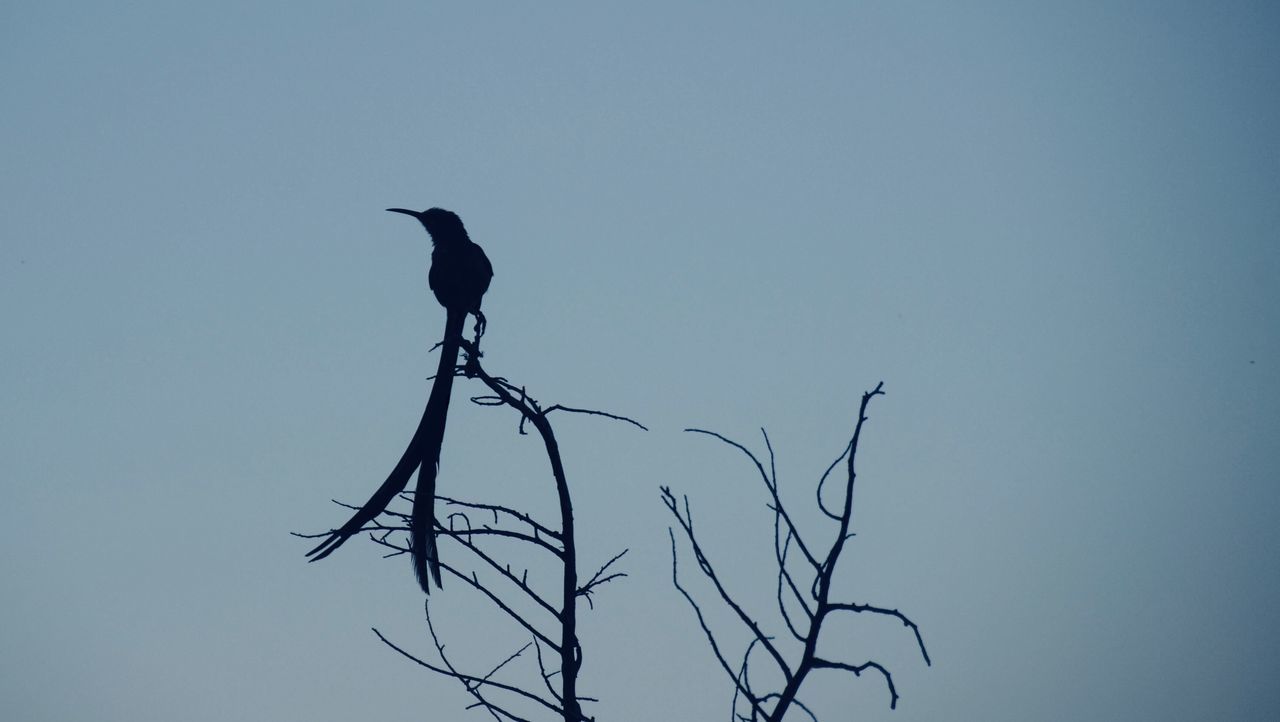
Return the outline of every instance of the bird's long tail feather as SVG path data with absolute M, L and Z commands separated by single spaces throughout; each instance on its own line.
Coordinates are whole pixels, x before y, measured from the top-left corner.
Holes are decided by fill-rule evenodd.
M 406 450 L 387 478 L 363 506 L 341 527 L 333 532 L 321 543 L 307 553 L 311 562 L 324 559 L 384 511 L 393 499 L 406 488 L 415 468 L 420 472 L 411 518 L 411 552 L 416 577 L 424 590 L 429 594 L 428 573 L 437 586 L 442 585 L 435 536 L 433 532 L 435 485 L 453 378 L 466 314 L 449 311 L 438 369 L 422 418 Z
M 424 591 L 429 594 L 431 580 L 438 587 L 442 586 L 440 566 L 434 530 L 435 487 L 452 386 L 466 313 L 449 309 L 441 349 L 438 369 L 423 418 L 423 427 L 418 484 L 414 497 L 411 520 L 411 553 L 416 578 Z

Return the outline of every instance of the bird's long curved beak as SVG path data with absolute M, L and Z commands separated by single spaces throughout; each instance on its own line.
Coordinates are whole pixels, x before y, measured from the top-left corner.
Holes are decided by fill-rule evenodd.
M 421 214 L 419 212 L 407 209 L 399 208 L 388 208 L 387 211 L 399 213 L 412 216 L 416 218 L 420 218 Z

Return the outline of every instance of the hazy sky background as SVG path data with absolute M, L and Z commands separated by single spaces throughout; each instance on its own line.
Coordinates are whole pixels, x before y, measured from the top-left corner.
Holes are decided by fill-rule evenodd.
M 427 235 L 386 206 L 453 208 L 494 262 L 485 364 L 543 399 L 635 416 L 652 431 L 576 416 L 556 420 L 578 507 L 584 573 L 625 547 L 628 577 L 601 591 L 584 624 L 584 687 L 600 720 L 727 720 L 729 691 L 671 579 L 661 483 L 689 494 L 708 549 L 750 608 L 771 623 L 767 510 L 751 467 L 725 447 L 679 430 L 703 425 L 760 449 L 759 425 L 770 430 L 785 491 L 798 510 L 850 433 L 860 392 L 885 380 L 863 440 L 855 542 L 839 587 L 849 600 L 899 607 L 920 624 L 935 664 L 925 668 L 908 633 L 890 620 L 859 619 L 827 639 L 835 655 L 888 664 L 903 698 L 893 713 L 879 678 L 815 677 L 808 698 L 827 720 L 1273 720 L 1280 716 L 1280 373 L 1280 12 L 1273 3 L 679 3 L 611 4 L 103 3 L 7 2 L 0 10 L 0 388 L 0 719 L 116 721 L 481 719 L 457 684 L 416 668 L 376 641 L 371 626 L 423 655 L 431 649 L 410 567 L 362 541 L 310 566 L 291 530 L 320 531 L 346 518 L 328 499 L 364 500 L 398 458 L 421 412 L 444 315 L 426 289 Z M 462 404 L 476 384 L 456 387 L 440 482 L 446 491 L 551 509 L 551 489 L 535 438 L 517 436 L 511 413 Z M 471 625 L 506 633 L 474 598 L 448 587 L 433 608 L 452 650 L 467 650 Z M 747 639 L 725 622 L 722 637 L 738 651 Z

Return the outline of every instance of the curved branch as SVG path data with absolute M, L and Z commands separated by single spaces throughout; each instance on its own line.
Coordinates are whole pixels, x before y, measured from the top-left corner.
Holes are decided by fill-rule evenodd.
M 830 611 L 847 611 L 855 613 L 869 613 L 895 617 L 912 630 L 915 636 L 923 658 L 927 665 L 931 667 L 931 660 L 926 650 L 921 634 L 917 625 L 898 610 L 865 605 L 846 603 L 829 603 L 823 613 L 824 615 Z
M 846 663 L 827 660 L 822 658 L 813 657 L 813 668 L 823 668 L 836 669 L 851 672 L 856 677 L 868 669 L 873 669 L 880 672 L 884 677 L 891 695 L 890 708 L 895 710 L 898 695 L 890 673 L 881 665 L 873 661 L 869 661 L 861 665 L 851 665 Z
M 778 557 L 779 572 L 777 578 L 776 596 L 779 610 L 787 627 L 794 638 L 803 643 L 805 639 L 793 622 L 790 614 L 787 610 L 783 594 L 784 582 L 808 618 L 809 624 L 812 625 L 815 615 L 805 602 L 786 567 L 786 559 L 790 546 L 791 535 L 788 536 Z
M 797 546 L 813 568 L 820 571 L 822 566 L 805 544 L 796 527 L 785 510 L 778 496 L 775 484 L 771 480 L 760 461 L 756 458 L 754 454 L 743 445 L 715 432 L 696 428 L 686 428 L 685 432 L 704 434 L 718 439 L 725 443 L 742 451 L 755 465 L 761 477 L 769 491 L 776 507 L 775 512 L 779 514 L 794 534 Z
M 817 485 L 816 494 L 817 503 L 821 511 L 832 520 L 839 522 L 841 517 L 828 509 L 823 501 L 822 492 L 827 479 L 836 466 L 850 452 L 852 445 L 851 441 L 836 459 L 832 461 L 822 475 Z
M 566 412 L 600 416 L 632 424 L 642 430 L 648 431 L 649 429 L 642 424 L 628 417 L 623 416 L 601 411 L 579 408 L 570 407 L 560 404 L 556 404 L 544 410 L 544 414 L 549 414 L 554 411 L 560 410 Z

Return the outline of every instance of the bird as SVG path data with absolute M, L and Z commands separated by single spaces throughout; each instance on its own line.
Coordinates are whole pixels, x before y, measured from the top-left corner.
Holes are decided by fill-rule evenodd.
M 383 483 L 364 505 L 341 527 L 331 532 L 325 540 L 307 553 L 311 562 L 325 558 L 385 510 L 390 501 L 405 489 L 415 469 L 419 474 L 410 521 L 410 552 L 416 579 L 425 593 L 430 594 L 432 581 L 438 587 L 443 586 L 434 530 L 435 488 L 451 390 L 464 326 L 468 314 L 476 315 L 476 339 L 485 331 L 486 323 L 480 304 L 493 276 L 493 268 L 483 249 L 471 240 L 459 216 L 441 207 L 420 211 L 390 207 L 386 211 L 413 216 L 425 227 L 433 245 L 428 281 L 436 299 L 447 312 L 438 368 L 422 419 L 403 455 Z

